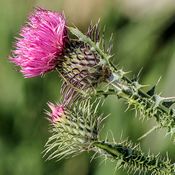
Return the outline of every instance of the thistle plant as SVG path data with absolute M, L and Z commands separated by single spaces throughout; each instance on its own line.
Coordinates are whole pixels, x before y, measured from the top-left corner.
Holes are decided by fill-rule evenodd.
M 49 138 L 44 152 L 48 159 L 55 159 L 59 160 L 65 158 L 69 158 L 85 151 L 92 151 L 111 160 L 116 161 L 117 167 L 125 169 L 129 172 L 133 172 L 146 173 L 158 175 L 170 175 L 175 174 L 175 169 L 174 164 L 170 161 L 168 157 L 163 159 L 156 155 L 144 154 L 139 146 L 136 146 L 128 141 L 118 142 L 114 141 L 110 142 L 100 138 L 100 130 L 102 122 L 105 117 L 102 115 L 98 115 L 98 109 L 100 106 L 99 97 L 113 95 L 123 99 L 127 102 L 128 108 L 134 108 L 138 116 L 143 119 L 155 118 L 158 124 L 155 128 L 166 128 L 168 133 L 175 137 L 175 110 L 172 106 L 175 101 L 174 97 L 162 97 L 155 92 L 156 85 L 148 91 L 143 91 L 144 86 L 139 83 L 138 79 L 129 79 L 126 75 L 127 73 L 113 64 L 111 60 L 113 56 L 111 53 L 112 47 L 111 38 L 108 48 L 105 47 L 105 40 L 99 29 L 99 22 L 95 25 L 90 25 L 86 34 L 83 34 L 77 27 L 67 27 L 66 20 L 63 14 L 42 9 L 37 7 L 29 17 L 26 25 L 21 30 L 20 35 L 17 39 L 10 61 L 17 65 L 25 78 L 30 78 L 38 76 L 42 76 L 48 72 L 53 71 L 57 71 L 62 79 L 63 83 L 61 89 L 62 101 L 60 106 L 59 104 L 47 103 L 52 112 L 47 112 L 49 117 L 51 137 Z M 95 102 L 92 101 L 95 97 Z

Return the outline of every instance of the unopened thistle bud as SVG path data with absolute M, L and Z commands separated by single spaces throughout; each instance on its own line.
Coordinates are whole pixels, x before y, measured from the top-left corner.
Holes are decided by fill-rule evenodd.
M 54 159 L 52 158 L 60 159 L 66 157 L 66 158 L 77 155 L 78 154 L 84 151 L 89 151 L 93 142 L 98 140 L 99 126 L 100 118 L 96 118 L 95 113 L 92 109 L 93 106 L 89 102 L 85 102 L 78 105 L 78 103 L 74 105 L 74 107 L 70 109 L 67 107 L 63 107 L 63 105 L 57 105 L 49 104 L 50 109 L 51 107 L 51 112 L 47 114 L 49 114 L 49 118 L 51 118 L 51 130 L 52 136 L 51 136 L 46 144 L 46 148 L 45 153 L 50 156 L 48 156 L 48 159 Z
M 54 104 L 49 102 L 48 104 L 49 108 L 50 106 L 51 112 L 46 113 L 51 117 L 49 118 L 52 123 L 57 123 L 60 119 L 61 118 L 63 117 L 64 113 L 64 106 L 62 105 L 54 105 Z

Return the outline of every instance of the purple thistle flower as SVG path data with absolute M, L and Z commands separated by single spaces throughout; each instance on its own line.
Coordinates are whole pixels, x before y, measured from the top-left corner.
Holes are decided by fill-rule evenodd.
M 51 112 L 47 112 L 47 113 L 49 116 L 52 123 L 57 123 L 64 114 L 64 110 L 65 112 L 64 107 L 63 105 L 54 105 L 53 103 L 49 102 L 48 104 L 49 108 L 50 106 Z
M 12 62 L 21 67 L 21 71 L 24 75 L 24 77 L 29 78 L 42 75 L 47 72 L 54 70 L 60 61 L 64 51 L 64 47 L 67 39 L 67 32 L 65 19 L 63 14 L 50 11 L 39 8 L 37 8 L 34 12 L 29 18 L 29 20 L 25 26 L 21 30 L 20 34 L 20 38 L 17 38 L 16 46 L 16 50 L 13 51 L 13 55 L 10 59 Z

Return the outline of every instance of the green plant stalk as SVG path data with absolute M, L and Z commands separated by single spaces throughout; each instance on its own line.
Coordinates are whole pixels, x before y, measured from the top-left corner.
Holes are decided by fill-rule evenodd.
M 118 168 L 123 168 L 128 169 L 132 172 L 136 172 L 138 171 L 144 173 L 150 173 L 153 175 L 174 175 L 175 173 L 175 168 L 174 164 L 171 163 L 168 158 L 165 160 L 159 158 L 158 155 L 156 156 L 151 155 L 147 154 L 147 155 L 142 152 L 139 146 L 132 147 L 131 145 L 118 144 L 108 143 L 104 141 L 102 142 L 94 142 L 93 145 L 109 157 L 120 162 L 120 163 L 118 166 Z
M 140 117 L 144 118 L 148 118 L 155 117 L 157 122 L 159 123 L 160 127 L 168 128 L 168 132 L 173 135 L 174 134 L 174 130 L 173 129 L 175 126 L 175 118 L 174 113 L 171 113 L 170 109 L 167 108 L 161 104 L 161 100 L 160 102 L 155 100 L 153 95 L 153 97 L 152 97 L 142 91 L 129 82 L 130 83 L 122 81 L 127 78 L 124 77 L 120 79 L 116 80 L 115 81 L 115 77 L 113 80 L 109 80 L 109 83 L 113 86 L 116 91 L 117 97 L 125 99 L 128 103 L 129 107 L 132 106 L 139 112 L 140 112 Z M 114 73 L 115 75 L 118 73 Z M 157 97 L 159 98 L 158 94 Z

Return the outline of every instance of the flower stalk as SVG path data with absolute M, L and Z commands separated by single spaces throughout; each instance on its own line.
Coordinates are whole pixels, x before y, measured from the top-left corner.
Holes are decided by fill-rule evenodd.
M 175 115 L 173 111 L 173 109 L 167 107 L 161 104 L 168 102 L 167 103 L 172 102 L 172 104 L 174 103 L 174 99 L 168 98 L 169 99 L 158 96 L 160 95 L 155 94 L 151 96 L 145 93 L 139 89 L 133 84 L 131 83 L 129 84 L 124 82 L 125 77 L 121 78 L 122 79 L 117 79 L 116 81 L 114 77 L 113 80 L 109 80 L 109 83 L 113 86 L 116 91 L 117 96 L 124 99 L 128 102 L 129 107 L 132 106 L 136 111 L 140 112 L 140 117 L 144 118 L 148 118 L 155 117 L 161 128 L 162 127 L 167 128 L 169 133 L 172 134 L 174 134 L 175 121 Z

